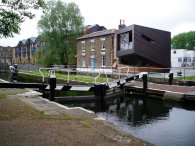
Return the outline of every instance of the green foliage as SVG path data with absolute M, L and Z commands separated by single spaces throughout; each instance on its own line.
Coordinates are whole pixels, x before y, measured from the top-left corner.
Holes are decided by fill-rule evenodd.
M 0 38 L 5 37 L 5 38 L 9 37 L 13 37 L 14 32 L 15 33 L 17 34 L 20 32 L 21 28 L 20 29 L 20 24 L 25 21 L 25 18 L 28 18 L 33 19 L 35 16 L 36 15 L 31 12 L 32 9 L 38 10 L 39 9 L 44 9 L 46 6 L 44 0 L 2 0 L 2 3 L 0 3 Z
M 78 7 L 75 3 L 64 3 L 60 1 L 54 1 L 52 0 L 47 3 L 48 7 L 48 8 L 38 23 L 38 27 L 39 31 L 42 41 L 46 42 L 47 46 L 46 53 L 42 57 L 42 61 L 43 65 L 49 67 L 54 64 L 62 64 L 66 65 L 71 61 L 75 59 L 77 44 L 76 41 L 77 37 L 83 32 L 83 18 L 80 13 L 80 11 Z
M 186 49 L 190 50 L 195 49 L 195 31 L 189 31 L 191 32 L 181 33 L 177 35 L 172 38 L 172 48 L 179 49 Z

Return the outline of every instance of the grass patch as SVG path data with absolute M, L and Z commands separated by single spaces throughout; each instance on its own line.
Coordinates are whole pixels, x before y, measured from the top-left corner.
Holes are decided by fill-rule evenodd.
M 36 118 L 41 119 L 47 119 L 52 118 L 48 115 L 45 115 L 45 112 L 43 111 L 37 111 L 36 116 Z
M 78 122 L 85 127 L 90 128 L 91 127 L 91 123 L 87 120 L 82 120 Z
M 63 120 L 74 120 L 76 119 L 72 116 L 68 115 L 63 115 Z
M 191 81 L 195 80 L 195 76 L 185 76 L 185 79 L 184 76 L 180 77 L 176 77 L 173 79 L 182 80 L 193 80 Z
M 0 114 L 0 120 L 4 121 L 5 120 L 13 120 L 17 118 L 17 116 L 13 113 L 8 113 L 10 114 L 7 113 L 5 114 Z
M 95 82 L 95 77 L 90 76 L 78 75 L 76 76 L 72 74 L 70 74 L 69 79 L 72 80 L 76 80 L 82 82 L 87 82 L 91 83 Z M 68 80 L 68 73 L 63 73 L 65 74 L 59 73 L 55 73 L 57 79 L 61 79 Z M 34 75 L 41 76 L 40 72 L 38 71 L 31 71 L 21 70 L 20 73 L 30 74 Z M 98 77 L 96 82 L 107 82 L 107 78 L 105 76 L 102 76 Z M 48 77 L 49 73 L 48 75 L 48 72 L 44 71 L 46 72 L 43 72 L 43 75 L 46 77 Z M 109 82 L 114 80 L 115 79 L 109 78 L 108 79 Z
M 6 97 L 6 95 L 5 94 L 0 92 L 0 99 L 5 99 Z
M 195 80 L 195 76 L 185 76 L 185 78 L 183 77 L 179 77 L 178 79 L 191 80 Z

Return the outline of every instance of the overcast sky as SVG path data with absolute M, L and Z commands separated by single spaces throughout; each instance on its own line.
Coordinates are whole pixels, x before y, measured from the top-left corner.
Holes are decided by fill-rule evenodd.
M 173 36 L 180 33 L 190 31 L 195 31 L 195 0 L 73 0 L 79 7 L 81 11 L 81 15 L 85 18 L 85 25 L 89 25 L 97 24 L 105 26 L 108 29 L 116 28 L 117 30 L 120 20 L 120 19 L 125 20 L 125 24 L 128 26 L 134 24 L 150 27 L 163 30 L 170 31 Z M 17 45 L 18 41 L 34 36 L 38 35 L 37 27 L 37 23 L 40 18 L 41 14 L 39 11 L 36 18 L 32 20 L 26 20 L 21 26 L 21 33 L 13 38 L 4 39 L 0 39 L 0 46 L 13 46 Z M 72 2 L 72 0 L 61 0 L 67 2 Z

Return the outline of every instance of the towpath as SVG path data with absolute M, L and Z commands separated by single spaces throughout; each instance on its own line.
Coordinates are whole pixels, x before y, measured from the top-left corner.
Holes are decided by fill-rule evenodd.
M 34 92 L 29 92 L 12 89 L 0 89 L 0 146 L 19 146 L 23 145 L 34 146 L 32 145 L 41 146 L 93 146 L 128 146 L 126 145 L 135 146 L 146 146 L 153 145 L 141 140 L 136 138 L 118 129 L 112 124 L 98 118 L 96 114 L 81 108 L 69 108 L 47 100 L 40 97 Z M 6 97 L 4 97 L 9 94 L 13 94 Z

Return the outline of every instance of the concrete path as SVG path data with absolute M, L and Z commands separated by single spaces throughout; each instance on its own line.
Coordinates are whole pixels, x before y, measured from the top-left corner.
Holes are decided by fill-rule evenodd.
M 79 118 L 79 117 L 86 118 L 95 118 L 96 116 L 94 112 L 87 110 L 81 107 L 77 107 L 71 108 L 64 106 L 55 102 L 50 101 L 41 97 L 40 96 L 41 93 L 35 91 L 29 90 L 31 92 L 28 92 L 21 94 L 16 95 L 19 96 L 22 101 L 40 111 L 44 111 L 46 115 L 60 116 L 66 114 L 75 116 Z

